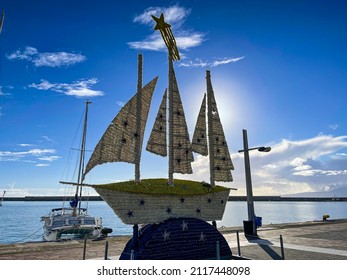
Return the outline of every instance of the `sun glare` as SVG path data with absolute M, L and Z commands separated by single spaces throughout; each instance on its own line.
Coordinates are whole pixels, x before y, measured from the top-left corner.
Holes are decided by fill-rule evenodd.
M 242 87 L 237 81 L 225 76 L 214 76 L 212 72 L 212 84 L 219 113 L 222 124 L 226 134 L 230 131 L 243 125 L 244 121 L 250 117 L 252 110 L 246 112 L 241 109 L 245 107 L 245 96 L 247 96 L 245 87 Z M 189 127 L 194 127 L 199 111 L 203 96 L 206 91 L 206 83 L 205 79 L 194 79 L 185 88 L 187 95 L 183 96 L 187 105 L 187 110 L 189 107 L 190 114 L 186 114 L 187 120 Z M 251 104 L 247 104 L 247 106 L 252 106 Z

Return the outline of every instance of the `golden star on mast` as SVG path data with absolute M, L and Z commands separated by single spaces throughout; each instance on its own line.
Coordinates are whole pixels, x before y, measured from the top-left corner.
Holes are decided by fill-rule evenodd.
M 171 30 L 171 25 L 170 25 L 164 21 L 164 17 L 163 12 L 158 19 L 157 17 L 153 16 L 151 17 L 155 20 L 156 24 L 154 30 L 159 30 L 166 45 L 170 56 L 172 60 L 177 61 L 175 60 L 180 60 L 180 56 L 177 48 L 176 41 Z
M 164 19 L 163 12 L 158 19 L 157 17 L 156 19 L 156 17 L 152 15 L 152 17 L 155 21 L 156 22 L 156 26 L 155 26 L 154 30 L 158 30 L 166 28 L 170 28 L 171 26 L 171 25 L 165 22 Z

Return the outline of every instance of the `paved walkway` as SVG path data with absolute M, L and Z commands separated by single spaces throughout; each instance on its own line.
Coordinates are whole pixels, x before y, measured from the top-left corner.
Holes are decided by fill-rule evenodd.
M 285 260 L 347 260 L 347 219 L 322 222 L 312 222 L 272 225 L 268 225 L 258 229 L 258 238 L 245 238 L 242 228 L 224 228 L 220 230 L 225 237 L 232 250 L 233 255 L 239 255 L 245 258 L 256 260 L 281 260 L 284 254 Z M 73 240 L 61 242 L 45 242 L 23 243 L 8 245 L 0 245 L 0 260 L 79 260 L 83 259 L 83 253 L 84 241 Z M 117 260 L 130 236 L 119 237 L 109 237 L 105 240 L 95 241 L 88 240 L 85 255 L 85 259 L 104 259 L 105 253 L 106 241 L 108 245 L 108 255 L 110 259 Z M 239 240 L 240 246 L 238 249 L 237 238 L 237 230 L 239 230 Z M 282 236 L 283 244 L 283 255 L 280 243 L 280 236 Z
M 246 238 L 241 231 L 239 235 L 240 248 L 237 244 L 237 236 L 236 232 L 224 233 L 224 235 L 232 249 L 234 255 L 240 255 L 243 257 L 256 260 L 278 260 L 283 259 L 283 254 L 285 260 L 347 260 L 347 220 L 335 220 L 323 222 L 310 222 L 290 224 L 274 225 L 267 226 L 263 228 L 258 229 L 258 238 Z M 280 236 L 282 236 L 283 246 L 282 252 L 280 241 Z

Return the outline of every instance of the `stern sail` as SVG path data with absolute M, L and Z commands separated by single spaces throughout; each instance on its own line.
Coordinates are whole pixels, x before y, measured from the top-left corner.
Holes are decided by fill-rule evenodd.
M 193 151 L 205 156 L 209 153 L 210 162 L 210 183 L 213 187 L 216 181 L 234 181 L 231 172 L 234 168 L 230 155 L 224 132 L 219 115 L 211 81 L 210 71 L 206 71 L 207 93 L 207 100 L 205 93 L 193 135 L 192 147 Z M 206 126 L 206 101 L 208 110 L 207 115 L 207 129 Z M 209 152 L 207 150 L 207 138 L 208 138 L 208 146 Z M 208 137 L 206 137 L 207 133 L 208 131 Z

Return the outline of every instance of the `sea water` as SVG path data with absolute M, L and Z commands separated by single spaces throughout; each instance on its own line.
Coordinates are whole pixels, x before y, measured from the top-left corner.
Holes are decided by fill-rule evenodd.
M 49 213 L 52 208 L 57 208 L 62 206 L 62 202 L 56 201 L 52 202 L 34 201 L 3 201 L 3 207 L 0 207 L 0 244 L 7 244 L 23 242 L 42 241 L 43 231 L 43 224 L 39 218 Z M 262 221 L 263 225 L 281 223 L 300 222 L 321 220 L 323 215 L 328 214 L 331 219 L 336 219 L 347 218 L 347 202 L 259 202 L 255 201 L 254 205 L 256 216 L 262 217 Z M 88 214 L 94 216 L 102 217 L 104 226 L 112 228 L 113 232 L 109 235 L 132 235 L 132 225 L 126 225 L 117 217 L 109 206 L 104 201 L 93 201 L 88 203 Z M 224 227 L 242 226 L 244 220 L 248 220 L 247 207 L 246 202 L 228 202 L 224 214 L 223 219 L 217 223 L 217 227 L 226 226 Z

